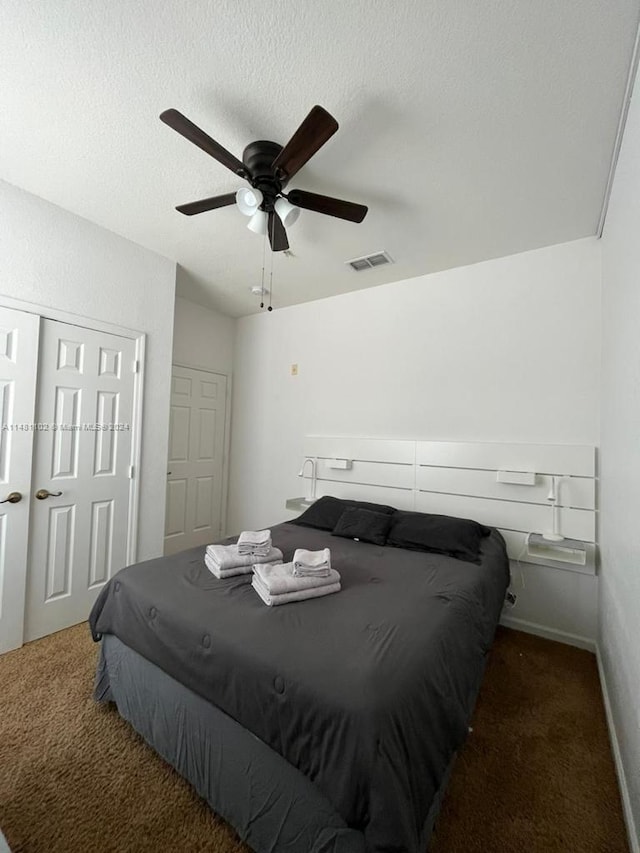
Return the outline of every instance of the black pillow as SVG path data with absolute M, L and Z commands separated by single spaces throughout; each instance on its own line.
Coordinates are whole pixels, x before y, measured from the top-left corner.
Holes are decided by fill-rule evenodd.
M 441 553 L 466 561 L 479 562 L 481 539 L 491 533 L 490 529 L 472 520 L 414 512 L 397 511 L 392 518 L 392 522 L 386 544 L 407 549 Z
M 396 511 L 393 507 L 371 503 L 340 499 L 330 496 L 323 496 L 316 501 L 301 515 L 290 523 L 324 530 L 333 531 L 345 509 L 354 507 L 371 510 L 391 516 Z
M 356 507 L 344 509 L 331 535 L 352 539 L 356 539 L 378 545 L 385 545 L 387 534 L 392 522 L 392 515 Z

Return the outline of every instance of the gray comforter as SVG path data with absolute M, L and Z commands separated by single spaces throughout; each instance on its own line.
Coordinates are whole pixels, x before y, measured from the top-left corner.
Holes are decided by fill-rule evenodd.
M 297 547 L 317 549 L 330 545 L 333 565 L 342 575 L 342 591 L 334 595 L 275 608 L 265 606 L 250 585 L 250 575 L 218 580 L 204 567 L 202 547 L 124 568 L 105 586 L 91 613 L 90 624 L 94 639 L 110 633 L 238 721 L 312 780 L 350 826 L 363 832 L 370 853 L 421 853 L 423 826 L 433 798 L 454 752 L 463 743 L 508 583 L 508 562 L 502 537 L 496 532 L 484 540 L 481 565 L 441 556 L 372 545 L 334 537 L 327 533 L 284 523 L 272 529 L 273 541 L 288 561 Z

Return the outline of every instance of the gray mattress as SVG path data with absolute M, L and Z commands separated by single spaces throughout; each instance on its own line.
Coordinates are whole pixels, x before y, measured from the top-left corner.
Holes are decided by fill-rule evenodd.
M 89 619 L 95 639 L 110 633 L 247 730 L 308 779 L 349 829 L 364 837 L 366 850 L 375 853 L 423 853 L 435 802 L 452 759 L 464 739 L 508 583 L 508 563 L 502 538 L 495 532 L 484 541 L 480 566 L 446 557 L 338 539 L 321 532 L 284 523 L 272 529 L 274 543 L 289 558 L 296 547 L 319 548 L 330 544 L 334 566 L 341 572 L 344 587 L 339 594 L 283 607 L 267 608 L 252 589 L 247 576 L 218 581 L 204 568 L 202 548 L 123 569 L 103 590 Z

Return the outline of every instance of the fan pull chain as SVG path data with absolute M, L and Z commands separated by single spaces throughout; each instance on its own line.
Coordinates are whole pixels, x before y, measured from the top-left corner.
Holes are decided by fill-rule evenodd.
M 266 244 L 267 236 L 266 232 L 263 237 L 263 243 L 262 264 L 261 287 L 261 297 L 260 308 L 264 308 L 264 290 L 265 268 Z
M 272 310 L 272 297 L 273 283 L 272 285 L 273 277 L 273 258 L 275 253 L 272 248 L 271 252 L 269 290 L 269 304 L 267 309 L 270 313 Z M 270 242 L 272 247 L 273 247 L 275 236 L 275 216 L 277 215 L 274 211 L 270 218 L 272 226 L 271 231 L 271 238 Z
M 272 310 L 272 299 L 273 283 L 272 285 L 273 279 L 273 259 L 275 252 L 272 251 L 271 254 L 270 275 L 269 286 L 269 300 L 268 311 L 271 312 Z M 274 228 L 275 231 L 275 225 Z

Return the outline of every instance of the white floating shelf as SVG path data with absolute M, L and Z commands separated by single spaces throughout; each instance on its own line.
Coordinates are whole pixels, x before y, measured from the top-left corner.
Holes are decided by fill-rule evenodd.
M 544 539 L 543 534 L 533 533 L 528 536 L 526 546 L 526 561 L 554 567 L 572 570 L 595 575 L 595 548 L 593 544 L 578 540 L 566 538 L 558 541 Z
M 536 474 L 533 472 L 526 472 L 512 471 L 498 470 L 496 478 L 497 482 L 500 483 L 522 485 L 531 486 L 535 486 L 536 482 Z
M 352 460 L 343 458 L 341 459 L 337 458 L 335 459 L 329 459 L 326 463 L 328 468 L 332 469 L 343 470 L 350 470 L 352 467 Z
M 285 505 L 286 509 L 297 512 L 302 512 L 310 507 L 314 503 L 316 499 L 300 497 L 286 499 Z

